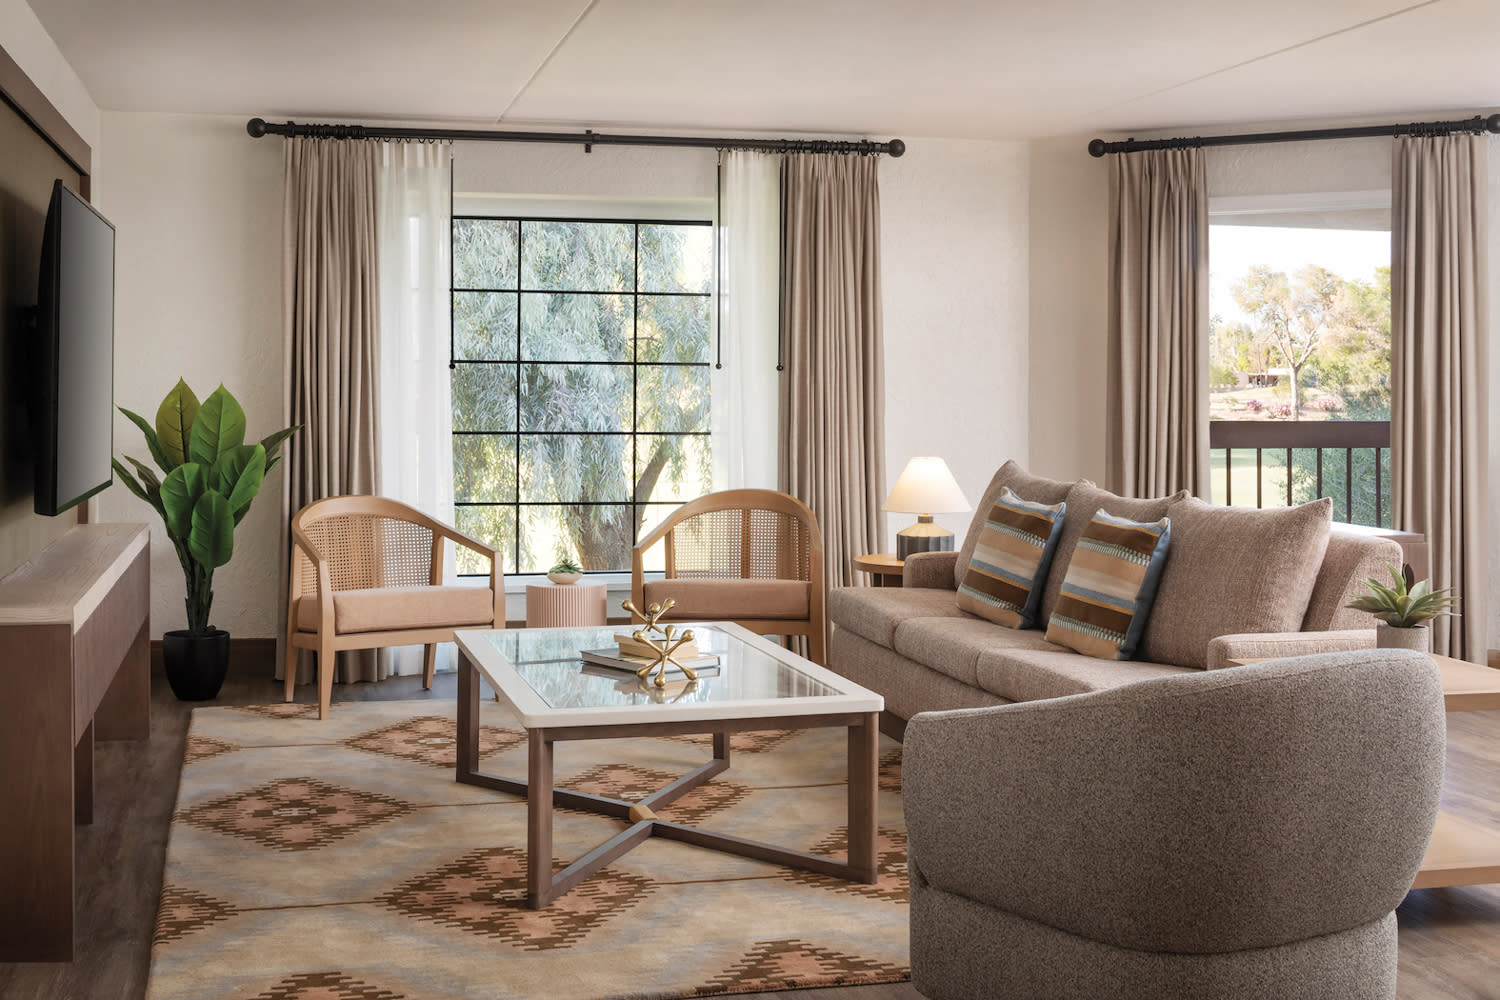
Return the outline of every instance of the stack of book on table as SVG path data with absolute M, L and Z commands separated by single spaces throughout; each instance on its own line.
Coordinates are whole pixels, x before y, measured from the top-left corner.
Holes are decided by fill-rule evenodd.
M 586 665 L 603 667 L 615 672 L 628 671 L 633 674 L 656 661 L 657 655 L 648 645 L 635 639 L 631 633 L 621 633 L 616 635 L 617 647 L 593 650 L 583 650 L 579 653 Z M 701 676 L 712 676 L 719 672 L 719 655 L 702 653 L 693 641 L 678 646 L 672 655 L 673 662 L 668 663 L 665 677 L 680 678 L 686 675 L 678 664 L 686 665 Z

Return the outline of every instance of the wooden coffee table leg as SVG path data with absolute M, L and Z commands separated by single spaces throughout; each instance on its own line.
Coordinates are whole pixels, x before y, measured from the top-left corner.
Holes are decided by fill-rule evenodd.
M 480 687 L 479 672 L 461 649 L 458 661 L 456 776 L 458 781 L 463 782 L 466 777 L 477 772 L 479 768 L 479 693 Z
M 874 713 L 864 716 L 862 724 L 848 727 L 848 861 L 851 879 L 873 884 L 877 881 L 878 765 L 879 715 Z
M 728 762 L 730 758 L 730 734 L 723 732 L 712 733 L 713 743 L 713 755 L 714 759 Z
M 554 890 L 552 865 L 553 771 L 553 743 L 544 729 L 528 729 L 528 748 L 527 810 L 528 814 L 528 908 L 541 909 L 551 901 Z

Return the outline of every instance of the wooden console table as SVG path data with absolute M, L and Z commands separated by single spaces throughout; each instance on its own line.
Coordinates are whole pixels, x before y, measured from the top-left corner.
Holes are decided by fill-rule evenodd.
M 142 524 L 88 524 L 75 527 L 33 559 L 0 580 L 0 669 L 5 695 L 0 701 L 0 801 L 6 810 L 0 836 L 0 961 L 67 961 L 74 955 L 74 825 L 92 822 L 94 740 L 149 739 L 149 530 Z

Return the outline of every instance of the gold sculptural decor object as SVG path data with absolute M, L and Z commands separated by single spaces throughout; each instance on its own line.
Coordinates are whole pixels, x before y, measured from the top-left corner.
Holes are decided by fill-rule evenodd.
M 664 628 L 657 623 L 675 604 L 675 600 L 669 598 L 664 602 L 650 604 L 643 612 L 629 599 L 622 602 L 622 608 L 644 621 L 644 627 L 633 632 L 632 638 L 653 652 L 654 658 L 637 672 L 637 677 L 644 682 L 655 671 L 654 685 L 659 688 L 666 687 L 666 670 L 670 664 L 680 670 L 689 681 L 697 681 L 697 672 L 676 658 L 676 654 L 686 646 L 696 653 L 696 647 L 691 646 L 695 634 L 689 629 L 679 633 L 675 625 L 668 624 Z

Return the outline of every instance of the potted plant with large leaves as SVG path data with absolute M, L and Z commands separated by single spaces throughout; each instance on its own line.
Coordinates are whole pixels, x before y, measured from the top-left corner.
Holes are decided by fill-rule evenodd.
M 121 411 L 142 431 L 156 468 L 128 456 L 134 475 L 115 459 L 112 467 L 129 490 L 157 510 L 185 573 L 188 629 L 167 631 L 163 639 L 164 666 L 172 690 L 182 700 L 214 699 L 222 685 L 228 666 L 229 633 L 210 624 L 214 571 L 230 562 L 234 551 L 234 532 L 261 488 L 266 473 L 278 463 L 280 446 L 298 427 L 284 428 L 253 444 L 245 444 L 246 417 L 239 403 L 222 384 L 201 403 L 186 382 L 180 379 L 158 407 L 154 426 L 140 415 L 122 407 Z

